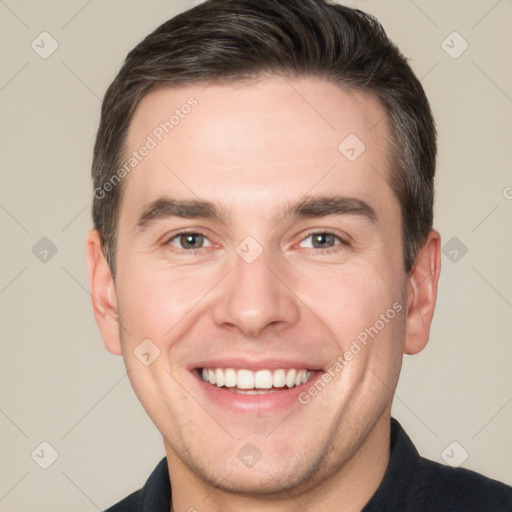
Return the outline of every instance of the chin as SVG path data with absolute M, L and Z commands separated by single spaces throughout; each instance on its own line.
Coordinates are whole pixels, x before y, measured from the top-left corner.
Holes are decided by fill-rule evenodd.
M 291 495 L 299 494 L 313 485 L 318 476 L 325 473 L 326 466 L 325 453 L 320 454 L 314 462 L 314 456 L 306 454 L 303 445 L 296 448 L 296 453 L 300 454 L 300 459 L 290 456 L 290 449 L 279 455 L 263 456 L 250 467 L 246 467 L 239 459 L 236 452 L 227 457 L 225 452 L 205 461 L 188 451 L 187 457 L 180 456 L 183 463 L 201 480 L 217 490 L 240 496 L 277 499 L 282 494 L 284 498 L 289 499 Z

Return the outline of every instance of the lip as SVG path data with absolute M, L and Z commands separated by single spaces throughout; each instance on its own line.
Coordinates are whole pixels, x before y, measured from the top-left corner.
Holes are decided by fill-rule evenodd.
M 287 369 L 306 369 L 315 371 L 323 369 L 320 366 L 314 365 L 310 362 L 297 360 L 270 358 L 263 360 L 252 360 L 245 358 L 220 358 L 216 359 L 210 359 L 196 362 L 187 366 L 187 369 L 191 371 L 206 368 L 232 368 L 236 370 L 241 369 L 247 369 L 253 371 L 268 369 L 268 370 Z
M 265 413 L 269 414 L 278 413 L 299 405 L 298 396 L 307 389 L 314 384 L 317 379 L 321 378 L 323 371 L 317 370 L 308 382 L 291 388 L 279 388 L 281 391 L 253 395 L 241 394 L 204 382 L 198 372 L 196 367 L 192 367 L 191 372 L 202 393 L 206 394 L 206 402 L 210 404 L 214 404 L 220 408 L 238 413 Z M 269 366 L 256 366 L 239 366 L 238 367 L 257 370 L 265 368 L 270 370 Z M 308 368 L 307 364 L 306 366 L 278 366 L 274 368 Z M 209 366 L 214 364 L 218 367 L 223 367 L 217 360 L 215 363 L 208 361 Z M 224 366 L 227 367 L 236 368 L 230 359 L 230 365 Z

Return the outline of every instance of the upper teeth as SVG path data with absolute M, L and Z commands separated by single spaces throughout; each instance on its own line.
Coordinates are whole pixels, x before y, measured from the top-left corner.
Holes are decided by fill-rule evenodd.
M 295 369 L 259 370 L 255 372 L 247 369 L 240 369 L 236 370 L 231 368 L 220 368 L 210 369 L 202 368 L 202 379 L 206 382 L 221 387 L 225 386 L 229 388 L 236 387 L 239 389 L 269 389 L 273 387 L 279 388 L 286 386 L 290 388 L 305 383 L 311 378 L 313 371 L 309 371 L 305 369 Z

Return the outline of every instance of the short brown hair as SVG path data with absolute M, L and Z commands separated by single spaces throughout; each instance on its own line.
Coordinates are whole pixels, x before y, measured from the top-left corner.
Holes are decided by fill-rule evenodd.
M 422 87 L 403 55 L 389 39 L 380 23 L 372 16 L 361 11 L 319 0 L 209 0 L 167 21 L 150 34 L 128 54 L 122 68 L 108 89 L 103 101 L 100 124 L 95 145 L 92 169 L 95 191 L 92 211 L 94 226 L 100 233 L 103 251 L 115 277 L 116 229 L 123 189 L 122 182 L 105 194 L 104 185 L 113 178 L 121 165 L 126 137 L 135 109 L 143 97 L 157 87 L 205 82 L 226 82 L 277 74 L 293 77 L 319 77 L 340 85 L 371 93 L 379 99 L 385 110 L 392 137 L 392 160 L 389 182 L 401 205 L 404 267 L 408 274 L 413 267 L 416 256 L 432 227 L 435 165 L 436 161 L 436 131 L 428 100 Z

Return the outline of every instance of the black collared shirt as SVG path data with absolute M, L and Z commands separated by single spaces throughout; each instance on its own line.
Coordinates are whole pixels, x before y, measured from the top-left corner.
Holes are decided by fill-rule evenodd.
M 512 512 L 512 487 L 462 468 L 455 469 L 420 457 L 412 442 L 396 420 L 391 417 L 391 432 L 390 459 L 383 479 L 378 489 L 361 512 Z M 110 508 L 105 512 L 170 512 L 171 490 L 167 462 L 165 457 L 160 462 L 149 477 L 144 487 Z

